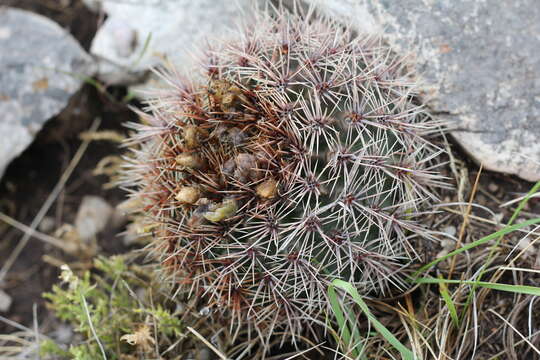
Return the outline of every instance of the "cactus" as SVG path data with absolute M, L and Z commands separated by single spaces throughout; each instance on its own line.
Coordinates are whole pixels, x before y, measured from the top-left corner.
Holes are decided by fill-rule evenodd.
M 154 236 L 147 251 L 161 262 L 163 278 L 203 298 L 214 311 L 228 313 L 233 327 L 245 326 L 266 339 L 278 327 L 295 337 L 318 322 L 328 308 L 326 293 L 329 282 L 337 278 L 349 281 L 364 293 L 386 293 L 390 287 L 400 286 L 402 269 L 416 258 L 414 240 L 433 236 L 420 222 L 437 198 L 434 189 L 446 185 L 438 170 L 442 150 L 428 139 L 441 130 L 441 124 L 431 119 L 413 101 L 416 83 L 406 58 L 397 56 L 379 37 L 356 33 L 330 20 L 316 16 L 312 10 L 287 12 L 280 10 L 262 12 L 231 37 L 204 50 L 197 68 L 185 76 L 170 68 L 159 72 L 169 87 L 156 91 L 145 112 L 139 112 L 142 122 L 130 125 L 135 132 L 128 144 L 132 151 L 124 170 L 122 185 L 130 191 L 130 201 L 144 218 L 141 230 Z

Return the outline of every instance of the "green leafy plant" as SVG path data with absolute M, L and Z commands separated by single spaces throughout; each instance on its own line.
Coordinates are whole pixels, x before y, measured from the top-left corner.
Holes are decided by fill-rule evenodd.
M 367 305 L 359 294 L 357 289 L 352 284 L 336 278 L 328 288 L 328 293 L 330 300 L 332 310 L 337 320 L 340 331 L 343 335 L 343 339 L 338 342 L 347 347 L 351 344 L 355 344 L 350 352 L 354 359 L 365 359 L 366 355 L 362 349 L 358 349 L 358 345 L 363 342 L 360 334 L 353 324 L 352 331 L 349 327 L 349 320 L 356 318 L 350 306 L 346 311 L 348 315 L 346 317 L 341 308 L 344 302 L 339 300 L 338 296 L 335 289 L 338 288 L 344 291 L 346 295 L 351 297 L 354 302 L 366 316 L 369 322 L 382 337 L 394 348 L 399 352 L 403 359 L 410 360 L 415 360 L 413 352 L 404 345 L 372 314 Z
M 109 258 L 100 257 L 95 262 L 95 273 L 88 271 L 77 277 L 66 265 L 62 267 L 61 277 L 63 285 L 54 285 L 51 292 L 44 295 L 50 302 L 49 306 L 60 319 L 72 325 L 78 336 L 74 337 L 81 340 L 65 348 L 49 340 L 45 341 L 41 347 L 42 354 L 56 357 L 74 359 L 121 359 L 129 355 L 135 358 L 158 358 L 160 352 L 170 347 L 179 351 L 180 346 L 175 346 L 183 336 L 182 314 L 173 309 L 166 308 L 167 298 L 159 294 L 159 288 L 152 278 L 152 272 L 135 265 L 128 265 L 122 255 Z M 151 305 L 156 302 L 156 306 Z
M 246 336 L 247 332 L 243 330 L 234 335 L 228 331 L 227 323 L 215 321 L 212 311 L 196 297 L 189 297 L 186 293 L 177 294 L 172 300 L 171 289 L 160 281 L 158 272 L 151 267 L 133 264 L 133 257 L 130 253 L 122 256 L 102 257 L 95 260 L 94 269 L 77 276 L 68 266 L 63 266 L 61 276 L 62 284 L 54 285 L 52 291 L 44 295 L 50 302 L 48 306 L 59 318 L 75 329 L 76 334 L 69 346 L 57 343 L 50 339 L 44 340 L 40 345 L 41 354 L 48 359 L 75 359 L 79 360 L 112 359 L 132 360 L 139 359 L 165 359 L 208 358 L 213 353 L 222 358 L 235 358 L 239 354 L 254 359 L 264 358 L 265 349 L 259 346 L 258 342 Z M 235 341 L 235 335 L 239 335 L 242 341 Z

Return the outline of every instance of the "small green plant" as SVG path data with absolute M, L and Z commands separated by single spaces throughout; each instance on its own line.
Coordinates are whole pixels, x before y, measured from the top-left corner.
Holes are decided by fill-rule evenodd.
M 102 358 L 117 359 L 122 355 L 143 355 L 150 358 L 157 357 L 156 351 L 162 346 L 171 345 L 183 332 L 180 317 L 172 311 L 165 309 L 160 305 L 152 307 L 150 302 L 155 301 L 161 304 L 160 296 L 153 292 L 157 289 L 146 271 L 137 266 L 126 264 L 124 257 L 117 256 L 109 258 L 100 258 L 95 261 L 95 268 L 100 274 L 92 274 L 88 271 L 80 276 L 75 275 L 66 265 L 62 267 L 61 279 L 66 286 L 54 285 L 52 291 L 44 295 L 50 302 L 49 306 L 59 318 L 73 325 L 75 331 L 80 334 L 82 341 L 78 344 L 72 344 L 69 348 L 64 350 L 59 346 L 48 341 L 42 348 L 42 352 L 78 359 L 98 359 Z
M 159 293 L 159 286 L 152 277 L 153 272 L 134 265 L 128 265 L 123 256 L 114 256 L 110 258 L 99 257 L 95 262 L 95 272 L 86 271 L 80 276 L 75 275 L 66 265 L 62 267 L 61 277 L 63 285 L 55 285 L 50 293 L 44 295 L 50 302 L 49 307 L 54 311 L 58 318 L 70 324 L 78 334 L 75 338 L 81 340 L 65 348 L 47 339 L 41 346 L 42 355 L 57 359 L 139 359 L 158 358 L 168 349 L 168 354 L 172 356 L 186 350 L 184 346 L 186 342 L 180 340 L 192 338 L 185 335 L 183 323 L 189 308 L 172 302 Z

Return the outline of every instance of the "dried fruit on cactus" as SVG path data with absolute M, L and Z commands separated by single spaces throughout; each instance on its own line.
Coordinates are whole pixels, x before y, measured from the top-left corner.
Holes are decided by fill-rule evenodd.
M 173 70 L 162 73 L 170 87 L 149 100 L 148 113 L 141 113 L 143 124 L 131 124 L 136 131 L 130 143 L 133 153 L 124 173 L 124 184 L 141 205 L 139 211 L 154 231 L 151 253 L 161 260 L 165 279 L 190 288 L 218 311 L 226 311 L 233 316 L 233 325 L 246 324 L 265 338 L 276 326 L 282 326 L 288 334 L 297 335 L 327 310 L 326 291 L 329 282 L 337 277 L 349 281 L 362 291 L 384 292 L 391 284 L 398 284 L 401 268 L 416 257 L 413 242 L 414 238 L 431 236 L 420 222 L 436 198 L 432 189 L 445 184 L 437 169 L 437 158 L 442 150 L 427 139 L 441 127 L 412 102 L 415 83 L 405 59 L 397 56 L 378 38 L 352 32 L 329 20 L 317 18 L 311 13 L 289 13 L 280 10 L 276 13 L 262 13 L 233 37 L 206 50 L 201 66 L 186 77 Z

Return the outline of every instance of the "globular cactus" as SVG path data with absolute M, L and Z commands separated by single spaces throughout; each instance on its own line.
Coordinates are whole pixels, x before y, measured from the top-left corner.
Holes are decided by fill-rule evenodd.
M 215 311 L 228 313 L 234 326 L 246 326 L 265 338 L 278 326 L 287 334 L 298 335 L 328 311 L 327 288 L 332 279 L 351 281 L 362 292 L 384 292 L 389 286 L 400 285 L 400 271 L 416 256 L 413 239 L 430 237 L 430 232 L 420 224 L 436 197 L 432 189 L 445 185 L 436 160 L 442 150 L 427 139 L 440 130 L 440 124 L 432 120 L 412 101 L 416 85 L 406 58 L 399 57 L 377 37 L 354 33 L 333 21 L 314 16 L 312 11 L 288 13 L 280 10 L 260 13 L 239 32 L 205 50 L 199 67 L 186 76 L 172 70 L 161 72 L 169 87 L 156 93 L 148 103 L 148 113 L 141 113 L 142 124 L 131 124 L 136 133 L 129 142 L 133 152 L 124 172 L 124 182 L 144 219 L 144 229 L 154 235 L 149 251 L 162 262 L 164 280 L 189 288 Z

